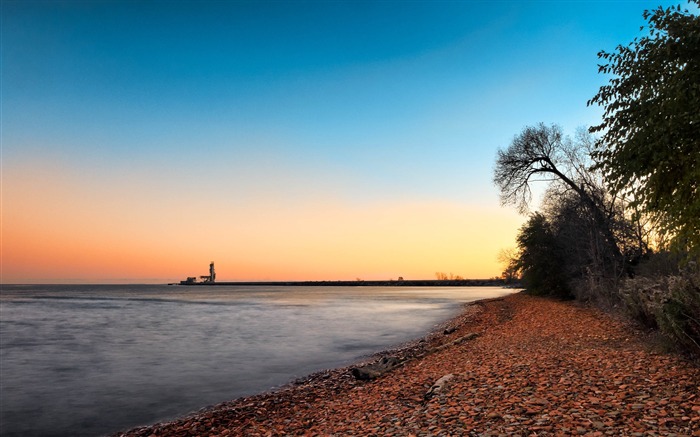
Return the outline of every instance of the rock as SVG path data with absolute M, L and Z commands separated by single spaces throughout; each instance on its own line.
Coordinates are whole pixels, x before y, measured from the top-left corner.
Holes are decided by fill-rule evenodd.
M 429 399 L 436 394 L 442 391 L 445 387 L 455 376 L 454 374 L 447 374 L 438 379 L 430 388 L 424 396 L 425 399 Z
M 354 377 L 359 380 L 372 380 L 397 367 L 402 363 L 397 357 L 383 357 L 379 362 L 359 367 L 354 367 L 351 371 Z

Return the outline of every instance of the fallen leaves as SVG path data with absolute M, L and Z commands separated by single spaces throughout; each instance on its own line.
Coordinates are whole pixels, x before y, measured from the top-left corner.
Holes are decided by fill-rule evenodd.
M 372 381 L 356 381 L 347 369 L 337 369 L 316 374 L 280 391 L 236 400 L 187 418 L 130 431 L 122 436 L 267 436 L 290 435 L 328 436 L 359 435 L 363 436 L 496 435 L 680 435 L 700 437 L 700 368 L 678 356 L 656 353 L 645 344 L 643 337 L 624 322 L 594 309 L 567 302 L 554 301 L 517 294 L 510 297 L 469 306 L 465 313 L 446 325 L 455 328 L 457 338 L 474 331 L 482 334 L 468 342 L 449 342 L 441 329 L 409 348 L 390 352 L 411 360 Z M 429 390 L 446 374 L 438 389 Z

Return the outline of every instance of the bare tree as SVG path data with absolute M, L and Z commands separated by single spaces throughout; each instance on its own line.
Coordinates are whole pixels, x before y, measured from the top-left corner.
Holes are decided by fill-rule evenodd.
M 501 264 L 503 269 L 501 277 L 507 283 L 514 281 L 519 279 L 520 273 L 519 258 L 520 254 L 517 248 L 513 247 L 511 248 L 505 248 L 500 250 L 497 256 L 497 261 Z
M 543 180 L 548 181 L 554 188 L 558 187 L 562 190 L 572 190 L 586 207 L 594 220 L 615 260 L 621 262 L 623 258 L 611 227 L 611 215 L 615 212 L 610 208 L 606 208 L 605 191 L 601 182 L 591 170 L 590 153 L 594 143 L 583 131 L 579 131 L 576 142 L 564 136 L 560 127 L 556 125 L 547 126 L 542 123 L 527 127 L 515 138 L 507 149 L 498 151 L 496 166 L 493 179 L 500 192 L 501 204 L 506 205 L 515 205 L 521 213 L 527 212 L 532 198 L 530 183 Z

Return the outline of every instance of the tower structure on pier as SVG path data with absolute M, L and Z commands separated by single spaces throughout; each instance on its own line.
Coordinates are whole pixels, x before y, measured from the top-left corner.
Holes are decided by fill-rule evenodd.
M 189 277 L 184 281 L 180 281 L 180 284 L 185 285 L 189 285 L 203 283 L 214 283 L 216 277 L 214 263 L 215 262 L 211 261 L 209 267 L 209 275 L 202 275 L 198 277 L 196 276 Z
M 200 279 L 205 283 L 214 283 L 215 281 L 215 274 L 214 261 L 210 262 L 209 271 L 209 275 L 200 276 Z

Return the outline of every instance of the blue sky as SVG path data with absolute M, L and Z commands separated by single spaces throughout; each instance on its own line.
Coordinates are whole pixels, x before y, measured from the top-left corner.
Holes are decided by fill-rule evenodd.
M 88 218 L 93 222 L 132 208 L 154 216 L 149 223 L 132 216 L 134 227 L 148 230 L 159 219 L 178 214 L 178 205 L 214 206 L 232 217 L 250 210 L 290 204 L 318 212 L 330 201 L 354 211 L 370 211 L 380 203 L 448 203 L 467 208 L 496 208 L 499 200 L 490 178 L 497 148 L 504 147 L 525 126 L 540 122 L 561 124 L 567 132 L 599 122 L 601 110 L 585 105 L 607 78 L 597 73 L 597 51 L 625 44 L 640 34 L 643 10 L 657 3 L 634 1 L 388 1 L 366 2 L 323 1 L 257 2 L 233 1 L 2 1 L 2 152 L 4 209 L 6 235 L 33 213 L 49 214 L 48 186 L 63 180 L 71 188 L 51 194 L 66 197 L 66 205 L 108 203 L 104 212 Z M 44 223 L 35 228 L 58 237 L 65 228 Z M 162 239 L 189 232 L 185 225 Z M 74 221 L 88 219 L 65 212 Z M 511 240 L 517 226 L 506 232 Z M 41 180 L 32 186 L 26 179 Z

